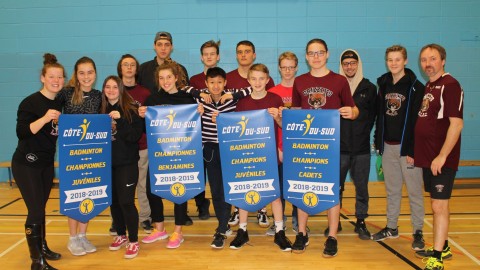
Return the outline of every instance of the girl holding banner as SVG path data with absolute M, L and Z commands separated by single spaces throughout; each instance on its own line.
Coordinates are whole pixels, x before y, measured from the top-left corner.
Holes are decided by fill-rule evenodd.
M 194 100 L 192 96 L 183 91 L 177 90 L 184 87 L 182 78 L 186 77 L 179 65 L 175 62 L 160 64 L 155 73 L 155 77 L 159 87 L 159 90 L 153 93 L 146 100 L 144 106 L 139 107 L 139 114 L 143 119 L 145 117 L 147 106 L 166 105 L 195 104 Z M 154 229 L 151 234 L 142 239 L 142 243 L 151 243 L 168 237 L 164 224 L 164 214 L 163 199 L 151 193 L 151 188 L 150 173 L 147 173 L 147 195 L 151 210 L 152 223 L 154 223 Z M 180 247 L 184 240 L 182 232 L 182 226 L 186 225 L 187 217 L 187 202 L 180 204 L 174 204 L 175 228 L 167 243 L 167 247 L 172 249 Z M 203 107 L 199 106 L 199 112 L 203 113 Z
M 138 116 L 136 103 L 133 99 L 125 90 L 122 80 L 116 76 L 109 76 L 104 81 L 102 93 L 102 103 L 100 113 L 107 114 L 112 118 L 112 196 L 111 213 L 117 234 L 113 242 L 109 247 L 110 250 L 118 250 L 125 245 L 127 245 L 126 251 L 124 257 L 128 259 L 136 257 L 139 251 L 138 234 L 139 218 L 137 209 L 135 205 L 135 193 L 138 180 L 138 162 L 139 158 L 138 147 L 138 141 L 142 135 L 144 127 L 144 121 Z M 128 241 L 126 234 L 128 228 Z
M 77 60 L 74 67 L 74 71 L 67 87 L 60 92 L 56 98 L 61 102 L 63 109 L 63 113 L 68 114 L 96 114 L 99 112 L 101 101 L 101 91 L 92 88 L 96 78 L 96 66 L 94 62 L 91 58 L 84 56 Z M 76 256 L 81 256 L 87 253 L 91 253 L 96 251 L 96 247 L 86 238 L 86 231 L 89 223 L 83 223 L 74 219 L 69 217 L 68 220 L 70 237 L 67 247 L 72 254 Z
M 45 240 L 45 208 L 53 184 L 54 172 L 54 159 L 58 134 L 58 120 L 62 105 L 54 98 L 62 88 L 66 77 L 64 67 L 59 63 L 54 55 L 46 53 L 44 57 L 44 64 L 41 74 L 41 81 L 43 85 L 41 90 L 27 97 L 20 103 L 17 113 L 17 121 L 16 132 L 19 139 L 17 148 L 12 158 L 12 172 L 28 210 L 25 226 L 25 233 L 32 261 L 31 269 L 56 269 L 48 264 L 46 260 L 59 260 L 61 255 L 50 250 Z

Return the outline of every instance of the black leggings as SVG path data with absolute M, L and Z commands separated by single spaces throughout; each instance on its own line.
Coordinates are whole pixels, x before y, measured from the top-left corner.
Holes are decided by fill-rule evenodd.
M 128 229 L 129 242 L 138 242 L 138 235 L 139 217 L 137 209 L 135 205 L 135 193 L 138 180 L 138 164 L 136 163 L 126 165 L 117 167 L 112 167 L 112 205 L 110 206 L 112 218 L 118 235 L 126 235 L 126 229 Z
M 160 197 L 151 193 L 150 173 L 148 169 L 146 182 L 147 196 L 151 210 L 151 216 L 152 222 L 164 222 L 164 212 L 163 199 Z M 175 225 L 185 225 L 187 218 L 187 202 L 180 204 L 174 204 L 174 209 Z
M 53 164 L 45 167 L 32 167 L 13 161 L 12 162 L 12 170 L 13 176 L 25 202 L 28 212 L 26 224 L 42 224 L 45 220 L 45 207 L 48 200 L 53 183 L 54 172 L 54 168 Z

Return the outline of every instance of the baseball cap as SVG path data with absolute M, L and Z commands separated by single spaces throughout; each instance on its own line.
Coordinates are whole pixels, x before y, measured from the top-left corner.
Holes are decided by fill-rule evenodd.
M 161 31 L 162 32 L 157 32 L 156 36 L 155 37 L 154 43 L 159 40 L 162 39 L 168 40 L 172 43 L 173 43 L 172 41 L 172 37 L 170 33 L 169 32 Z

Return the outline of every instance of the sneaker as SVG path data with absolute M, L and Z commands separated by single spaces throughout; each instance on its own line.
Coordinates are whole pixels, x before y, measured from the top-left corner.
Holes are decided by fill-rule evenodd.
M 79 241 L 82 245 L 85 251 L 85 252 L 90 253 L 96 252 L 97 250 L 95 246 L 87 239 L 85 235 L 79 235 L 78 237 Z
M 425 242 L 423 237 L 423 233 L 422 230 L 416 230 L 414 234 L 413 235 L 412 249 L 416 251 L 424 250 L 425 246 Z
M 361 221 L 361 222 L 356 221 L 358 222 L 355 225 L 355 227 L 354 232 L 358 234 L 359 238 L 362 240 L 369 240 L 371 239 L 371 235 L 366 226 L 365 222 Z
M 144 243 L 148 243 L 146 244 L 152 243 L 156 241 L 161 240 L 168 238 L 168 235 L 165 229 L 161 232 L 155 229 L 154 229 L 151 234 L 143 238 L 142 241 Z
M 230 244 L 230 248 L 233 249 L 239 249 L 249 241 L 248 232 L 249 231 L 245 231 L 242 229 L 238 229 L 235 237 Z
M 292 223 L 292 231 L 296 234 L 298 234 L 298 223 L 297 225 L 293 225 Z M 309 233 L 310 233 L 310 230 L 308 226 L 306 226 L 306 232 Z
M 209 199 L 205 199 L 203 203 L 199 208 L 198 206 L 198 212 L 199 212 L 198 216 L 200 220 L 208 220 L 210 217 L 209 209 L 210 205 L 210 201 Z
M 299 232 L 296 236 L 295 242 L 293 243 L 292 248 L 292 252 L 295 253 L 303 253 L 308 245 L 309 245 L 308 233 L 304 236 L 302 232 Z
M 286 237 L 284 229 L 274 234 L 274 243 L 279 246 L 281 251 L 291 251 L 292 247 L 292 244 L 290 240 Z
M 152 232 L 153 228 L 153 226 L 151 224 L 150 220 L 146 220 L 142 222 L 140 223 L 142 224 L 140 224 L 143 229 L 145 233 L 150 234 Z
M 269 220 L 268 219 L 267 212 L 266 208 L 263 208 L 257 212 L 257 218 L 259 226 L 263 228 L 267 228 L 270 224 Z
M 335 257 L 337 254 L 338 250 L 337 243 L 337 239 L 331 236 L 329 236 L 326 241 L 324 245 L 323 257 L 328 258 Z
M 431 257 L 433 256 L 433 247 L 431 247 L 425 250 L 415 252 L 415 256 L 418 258 L 422 258 Z M 451 251 L 450 246 L 449 246 L 442 250 L 442 261 L 444 260 L 448 260 L 452 258 L 453 254 Z
M 173 232 L 170 237 L 166 247 L 170 249 L 174 249 L 180 247 L 181 243 L 185 242 L 184 241 L 183 235 L 181 233 Z
M 270 236 L 274 236 L 276 233 L 276 225 L 274 224 L 272 224 L 266 232 L 266 235 Z M 283 229 L 283 231 L 286 231 L 286 227 L 284 224 Z
M 340 221 L 339 220 L 338 226 L 337 233 L 342 231 L 342 226 Z M 327 237 L 329 236 L 329 227 L 327 227 L 324 232 L 324 236 Z
M 109 229 L 109 234 L 112 236 L 117 236 L 117 234 L 114 223 L 112 221 L 111 227 Z
M 193 225 L 193 221 L 187 214 L 186 219 L 186 221 L 184 225 L 185 226 L 191 226 Z
M 120 236 L 116 236 L 114 239 L 113 243 L 109 246 L 109 250 L 114 251 L 118 250 L 122 247 L 127 244 L 127 237 L 124 235 Z
M 128 243 L 126 247 L 126 251 L 124 257 L 124 258 L 129 259 L 135 258 L 138 254 L 139 250 L 139 243 L 137 242 L 133 242 L 135 243 Z
M 227 236 L 231 236 L 233 233 L 230 227 L 230 225 L 226 225 L 228 226 L 226 232 L 224 234 Z M 216 227 L 215 232 L 218 233 L 218 228 L 217 229 Z
M 382 241 L 388 238 L 397 238 L 399 237 L 399 233 L 398 229 L 393 229 L 386 227 L 385 228 L 381 230 L 377 233 L 372 235 L 371 238 L 372 240 L 377 241 Z
M 440 259 L 440 260 L 434 257 L 427 257 L 423 259 L 422 262 L 426 263 L 424 270 L 443 270 L 444 268 L 443 264 L 443 260 Z
M 225 241 L 227 238 L 228 237 L 224 234 L 216 232 L 213 237 L 215 237 L 210 246 L 213 248 L 220 249 L 222 249 L 224 247 Z
M 86 254 L 86 252 L 82 244 L 78 238 L 79 237 L 73 237 L 75 238 L 70 238 L 67 246 L 68 250 L 75 256 L 82 256 Z
M 228 222 L 229 225 L 234 226 L 238 225 L 239 221 L 239 212 L 238 208 L 235 208 L 234 212 L 232 212 L 231 216 Z

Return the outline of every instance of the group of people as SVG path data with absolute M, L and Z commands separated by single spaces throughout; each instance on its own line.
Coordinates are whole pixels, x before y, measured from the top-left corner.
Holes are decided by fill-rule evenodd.
M 398 224 L 403 183 L 407 188 L 410 204 L 413 239 L 412 246 L 418 257 L 425 258 L 426 269 L 443 269 L 443 260 L 453 257 L 447 240 L 449 219 L 448 205 L 459 160 L 461 131 L 463 126 L 463 91 L 459 83 L 445 71 L 446 51 L 438 44 L 428 44 L 421 49 L 419 60 L 423 71 L 429 80 L 425 87 L 407 66 L 407 49 L 397 44 L 386 49 L 385 60 L 389 71 L 377 79 L 378 88 L 363 76 L 362 62 L 358 51 L 349 48 L 341 53 L 339 72 L 335 73 L 326 66 L 330 55 L 326 41 L 316 38 L 307 42 L 305 56 L 310 71 L 297 77 L 298 57 L 292 52 L 282 52 L 277 62 L 282 81 L 276 87 L 267 66 L 254 63 L 256 55 L 254 43 L 246 40 L 238 42 L 236 49 L 238 68 L 228 73 L 218 67 L 220 42 L 207 41 L 200 48 L 204 71 L 190 78 L 185 68 L 170 58 L 173 47 L 172 35 L 167 32 L 157 32 L 154 41 L 155 58 L 140 65 L 134 56 L 127 54 L 122 56 L 117 65 L 118 76 L 111 75 L 105 79 L 101 91 L 93 89 L 96 78 L 96 68 L 93 59 L 84 56 L 77 61 L 70 82 L 65 86 L 65 69 L 52 54 L 46 54 L 41 76 L 42 89 L 22 100 L 17 113 L 17 135 L 20 141 L 12 159 L 13 173 L 28 209 L 25 231 L 32 261 L 32 269 L 55 269 L 46 261 L 60 259 L 61 255 L 49 249 L 45 239 L 45 208 L 53 182 L 53 165 L 57 135 L 54 131 L 60 114 L 108 114 L 112 119 L 112 230 L 116 235 L 109 249 L 116 250 L 126 246 L 125 258 L 135 258 L 139 251 L 138 231 L 140 223 L 148 234 L 141 241 L 147 244 L 168 238 L 167 248 L 178 248 L 184 241 L 182 227 L 193 222 L 187 214 L 187 203 L 174 205 L 175 227 L 170 236 L 165 229 L 163 199 L 151 193 L 144 119 L 148 106 L 163 105 L 197 104 L 202 123 L 203 157 L 218 225 L 211 244 L 211 248 L 223 248 L 228 235 L 232 234 L 231 226 L 239 225 L 229 248 L 239 249 L 249 241 L 247 226 L 248 211 L 238 208 L 231 212 L 231 205 L 225 201 L 216 123 L 217 116 L 221 113 L 261 109 L 267 109 L 274 120 L 278 153 L 279 179 L 282 184 L 283 145 L 281 139 L 282 111 L 290 108 L 313 109 L 337 109 L 341 115 L 340 156 L 340 203 L 328 210 L 328 226 L 325 230 L 324 257 L 335 257 L 338 252 L 337 233 L 342 230 L 340 212 L 345 180 L 348 172 L 355 186 L 355 231 L 361 239 L 378 241 L 399 237 Z M 292 223 L 296 236 L 293 244 L 286 236 L 285 199 L 279 198 L 271 202 L 274 222 L 270 227 L 266 207 L 256 213 L 259 225 L 265 227 L 281 250 L 302 253 L 309 244 L 308 213 L 293 206 Z M 370 234 L 365 221 L 368 216 L 369 201 L 368 184 L 370 165 L 370 133 L 375 125 L 375 148 L 382 159 L 387 197 L 387 226 L 375 234 Z M 69 218 L 70 238 L 67 246 L 71 253 L 78 256 L 97 251 L 95 247 L 86 237 L 87 224 Z M 423 189 L 430 194 L 434 220 L 434 246 L 426 249 L 423 237 Z M 203 192 L 195 197 L 200 219 L 208 219 L 210 202 Z M 138 197 L 140 212 L 135 205 L 135 190 Z

